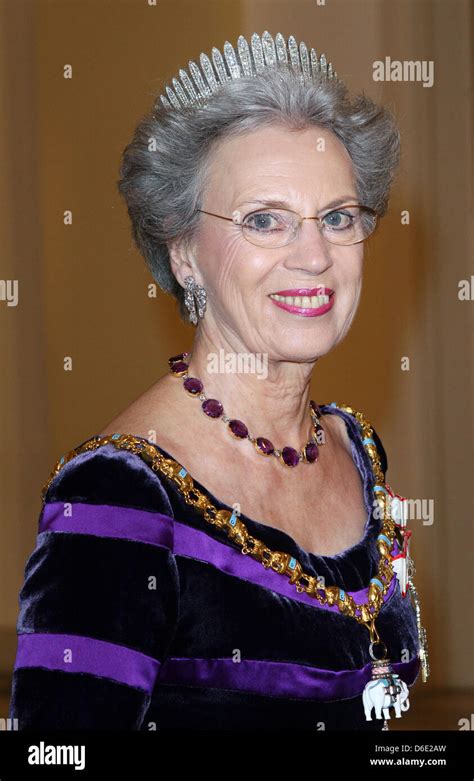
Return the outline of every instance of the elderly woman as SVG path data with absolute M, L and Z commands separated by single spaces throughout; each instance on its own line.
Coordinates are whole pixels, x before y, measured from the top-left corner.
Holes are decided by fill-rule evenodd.
M 302 43 L 266 33 L 224 48 L 189 64 L 139 125 L 124 155 L 119 186 L 131 217 L 134 238 L 159 286 L 177 299 L 181 316 L 197 325 L 192 349 L 169 359 L 169 370 L 103 430 L 60 458 L 45 486 L 37 545 L 27 563 L 18 619 L 18 644 L 10 716 L 18 719 L 18 728 L 161 729 L 385 729 L 409 707 L 409 689 L 422 669 L 424 681 L 428 673 L 425 636 L 413 580 L 402 500 L 385 483 L 387 459 L 379 436 L 360 412 L 339 403 L 319 404 L 309 397 L 314 364 L 345 337 L 356 313 L 362 288 L 364 243 L 385 211 L 399 152 L 399 134 L 392 115 L 365 96 L 351 98 L 329 63 Z

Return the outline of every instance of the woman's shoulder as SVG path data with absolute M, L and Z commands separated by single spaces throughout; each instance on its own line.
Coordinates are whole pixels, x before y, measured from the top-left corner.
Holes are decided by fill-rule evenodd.
M 145 391 L 122 410 L 97 433 L 101 437 L 110 436 L 116 433 L 126 433 L 152 441 L 156 440 L 157 436 L 166 438 L 166 429 L 172 431 L 177 427 L 172 425 L 174 417 L 173 412 L 175 406 L 173 394 L 175 384 L 169 375 L 164 375 Z
M 157 473 L 152 470 L 146 458 L 140 458 L 140 442 L 145 446 L 156 440 L 153 422 L 163 419 L 164 405 L 160 405 L 162 377 L 98 431 L 60 456 L 57 460 L 42 490 L 43 501 L 66 501 L 70 496 L 98 503 L 115 501 L 121 504 L 136 503 L 149 504 L 157 499 L 157 494 L 169 507 L 169 501 L 162 481 Z
M 124 507 L 164 513 L 172 517 L 172 509 L 164 480 L 151 467 L 151 458 L 146 459 L 146 451 L 150 454 L 151 444 L 135 435 L 123 433 L 113 433 L 109 435 L 94 435 L 84 441 L 59 457 L 42 488 L 41 496 L 43 504 L 64 503 L 75 503 Z

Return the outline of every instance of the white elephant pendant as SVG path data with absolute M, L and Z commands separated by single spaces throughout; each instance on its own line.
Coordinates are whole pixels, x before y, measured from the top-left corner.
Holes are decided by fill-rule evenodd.
M 393 706 L 397 718 L 401 717 L 403 711 L 409 710 L 409 690 L 407 685 L 393 669 L 388 658 L 377 661 L 372 661 L 372 678 L 365 686 L 362 696 L 366 720 L 372 720 L 372 709 L 374 709 L 376 719 L 390 719 L 389 709 Z

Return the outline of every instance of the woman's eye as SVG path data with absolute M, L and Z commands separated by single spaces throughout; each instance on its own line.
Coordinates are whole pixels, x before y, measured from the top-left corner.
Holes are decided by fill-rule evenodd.
M 355 216 L 343 211 L 333 211 L 328 214 L 323 218 L 325 227 L 338 230 L 342 230 L 352 226 L 352 225 L 355 220 Z
M 252 213 L 246 217 L 243 223 L 245 227 L 261 232 L 268 232 L 282 230 L 285 228 L 284 221 L 276 214 L 272 212 L 260 212 L 256 213 Z

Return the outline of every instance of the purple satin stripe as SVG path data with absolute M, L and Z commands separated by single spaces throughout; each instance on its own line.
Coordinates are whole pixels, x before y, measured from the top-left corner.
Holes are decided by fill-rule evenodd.
M 45 668 L 51 670 L 59 670 L 70 673 L 86 673 L 110 679 L 144 691 L 148 694 L 152 693 L 160 667 L 160 662 L 140 652 L 112 643 L 78 635 L 45 633 L 23 633 L 18 635 L 18 647 L 14 669 L 23 668 Z M 64 655 L 70 649 L 70 662 L 64 660 Z
M 167 547 L 177 555 L 188 557 L 210 564 L 228 574 L 274 591 L 282 595 L 318 608 L 339 613 L 337 606 L 321 605 L 318 600 L 303 592 L 299 593 L 286 576 L 281 575 L 271 569 L 266 569 L 258 561 L 202 531 L 175 520 L 165 514 L 118 506 L 81 503 L 71 503 L 71 516 L 64 516 L 64 502 L 45 504 L 39 523 L 40 532 L 52 531 L 88 534 L 103 537 L 132 540 Z M 347 591 L 357 604 L 368 602 L 368 587 L 357 591 Z M 383 601 L 387 602 L 393 595 L 397 580 L 394 576 Z
M 173 549 L 173 518 L 160 513 L 125 507 L 110 505 L 99 505 L 84 503 L 70 503 L 71 516 L 64 516 L 65 503 L 61 502 L 45 504 L 39 522 L 39 529 L 40 533 L 47 531 L 69 532 L 99 536 L 126 539 L 162 546 Z
M 303 699 L 330 700 L 344 699 L 361 695 L 366 684 L 371 678 L 371 663 L 360 669 L 335 671 L 317 668 L 301 664 L 256 660 L 244 660 L 237 663 L 230 659 L 203 659 L 169 658 L 162 665 L 158 684 L 183 685 L 230 689 L 255 693 L 266 696 L 287 697 Z M 410 687 L 416 679 L 420 668 L 420 659 L 416 656 L 407 662 L 392 663 L 393 669 Z
M 191 557 L 211 564 L 226 573 L 272 590 L 282 595 L 321 609 L 340 613 L 337 606 L 321 605 L 318 600 L 304 592 L 297 592 L 295 586 L 290 584 L 287 577 L 265 567 L 256 560 L 198 530 L 175 521 L 174 544 L 174 551 L 176 555 Z M 368 587 L 357 591 L 347 591 L 357 603 L 363 603 L 368 601 Z M 388 602 L 394 591 L 397 579 L 394 575 L 383 602 Z

